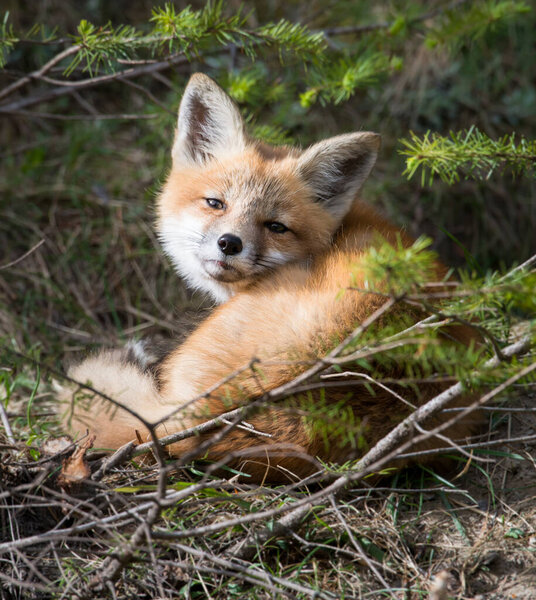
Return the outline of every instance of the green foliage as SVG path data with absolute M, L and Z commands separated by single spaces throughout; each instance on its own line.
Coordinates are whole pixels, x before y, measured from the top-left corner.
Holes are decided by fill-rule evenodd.
M 407 157 L 405 174 L 411 179 L 420 168 L 422 186 L 427 182 L 431 184 L 435 175 L 451 185 L 460 180 L 460 172 L 467 178 L 488 179 L 496 171 L 509 171 L 514 175 L 536 175 L 536 140 L 530 141 L 523 137 L 516 139 L 515 133 L 493 140 L 473 126 L 469 130 L 455 133 L 451 132 L 449 138 L 435 133 L 427 132 L 422 138 L 411 131 L 411 138 L 400 140 L 405 148 L 401 153 Z
M 283 19 L 275 24 L 269 24 L 260 28 L 255 32 L 255 36 L 260 40 L 264 40 L 269 44 L 273 44 L 278 48 L 280 58 L 283 59 L 283 51 L 291 53 L 302 60 L 319 60 L 326 47 L 324 36 L 322 32 L 311 32 L 308 28 L 297 23 L 291 23 Z
M 354 95 L 358 88 L 366 88 L 378 82 L 381 77 L 386 75 L 392 70 L 400 67 L 400 59 L 396 58 L 390 59 L 386 54 L 379 52 L 370 52 L 366 51 L 359 55 L 342 58 L 335 62 L 330 62 L 312 69 L 309 78 L 310 87 L 299 96 L 302 106 L 309 108 L 314 102 L 319 101 L 323 105 L 330 103 L 337 105 L 347 100 Z
M 109 24 L 104 27 L 97 27 L 83 19 L 77 27 L 78 35 L 74 36 L 74 41 L 80 48 L 75 56 L 65 70 L 65 75 L 71 75 L 80 64 L 84 62 L 84 70 L 87 70 L 92 77 L 96 75 L 103 64 L 113 70 L 114 66 L 113 60 L 122 59 L 129 59 L 132 55 L 140 34 L 131 26 L 120 26 L 115 29 Z
M 252 127 L 252 130 L 254 137 L 270 144 L 279 145 L 292 144 L 293 141 L 287 132 L 280 127 L 267 124 L 257 124 Z
M 376 289 L 376 282 L 384 282 L 389 293 L 395 296 L 402 296 L 408 292 L 416 289 L 425 282 L 433 279 L 434 262 L 437 258 L 437 254 L 429 249 L 433 240 L 423 236 L 417 239 L 411 246 L 405 247 L 400 236 L 395 245 L 384 242 L 370 248 L 366 253 L 363 260 L 359 265 L 359 271 L 364 273 L 365 289 Z
M 510 0 L 478 0 L 470 3 L 466 12 L 456 7 L 445 12 L 440 24 L 427 32 L 426 43 L 428 47 L 433 48 L 439 45 L 446 45 L 452 47 L 480 38 L 489 30 L 505 24 L 519 16 L 531 11 L 530 6 L 525 2 Z
M 482 364 L 507 345 L 514 331 L 522 327 L 524 333 L 536 339 L 536 300 L 534 294 L 536 283 L 536 273 L 530 269 L 516 268 L 504 274 L 489 272 L 482 276 L 473 271 L 462 272 L 460 283 L 446 277 L 441 281 L 435 281 L 434 274 L 437 268 L 437 255 L 428 249 L 432 240 L 420 237 L 412 246 L 405 248 L 399 239 L 395 245 L 380 241 L 365 253 L 355 269 L 356 282 L 364 280 L 364 286 L 353 288 L 345 293 L 363 293 L 367 291 L 389 298 L 397 299 L 400 308 L 371 326 L 347 345 L 338 364 L 367 373 L 377 381 L 390 376 L 403 385 L 442 375 L 452 377 L 470 387 L 499 385 L 533 362 L 531 358 L 498 364 L 497 368 L 482 370 Z M 474 340 L 473 344 L 445 344 L 445 339 L 451 337 L 448 326 L 460 324 L 473 329 Z M 429 316 L 416 328 L 412 319 L 419 316 Z M 533 371 L 522 380 L 527 383 L 536 379 Z
M 528 270 L 517 270 L 513 269 L 505 275 L 491 271 L 482 277 L 477 276 L 473 273 L 461 272 L 461 287 L 451 305 L 452 312 L 463 311 L 467 316 L 474 315 L 486 323 L 488 328 L 499 336 L 505 338 L 509 335 L 512 320 L 522 320 L 533 319 L 536 314 L 536 299 L 531 290 L 535 290 L 536 282 L 535 273 Z
M 226 83 L 226 89 L 230 96 L 239 104 L 249 101 L 257 101 L 259 96 L 272 93 L 272 101 L 277 100 L 277 87 L 274 93 L 269 85 L 264 84 L 263 80 L 266 74 L 261 68 L 250 68 L 243 70 L 229 73 Z
M 220 0 L 213 2 L 208 2 L 203 9 L 196 11 L 192 10 L 189 6 L 177 13 L 173 4 L 167 3 L 162 7 L 153 8 L 151 21 L 154 25 L 154 29 L 145 40 L 148 45 L 167 46 L 169 52 L 185 53 L 188 57 L 191 52 L 197 52 L 196 46 L 208 41 L 216 41 L 221 45 L 242 43 L 246 52 L 251 52 L 253 39 L 249 32 L 244 30 L 245 20 L 240 11 L 231 17 L 225 17 L 223 13 L 224 3 Z
M 246 28 L 247 17 L 240 11 L 230 16 L 226 15 L 223 0 L 208 3 L 201 10 L 194 10 L 189 6 L 178 12 L 173 4 L 169 3 L 153 9 L 150 21 L 153 25 L 152 30 L 145 34 L 131 26 L 122 25 L 115 27 L 110 23 L 102 27 L 98 27 L 83 19 L 78 26 L 78 35 L 74 36 L 74 41 L 80 48 L 65 70 L 65 75 L 70 76 L 81 63 L 92 77 L 105 65 L 111 73 L 118 68 L 117 59 L 125 60 L 142 58 L 146 55 L 183 54 L 190 60 L 199 55 L 207 48 L 237 46 L 251 59 L 257 58 L 259 47 L 276 47 L 280 60 L 289 55 L 295 60 L 316 62 L 325 48 L 323 32 L 312 32 L 306 27 L 283 19 L 276 23 L 271 23 L 255 28 Z
M 40 366 L 28 369 L 28 365 L 22 360 L 11 352 L 13 345 L 0 337 L 0 402 L 5 410 L 14 414 L 15 418 L 10 418 L 10 425 L 16 433 L 18 441 L 22 441 L 30 458 L 35 461 L 41 457 L 37 448 L 42 442 L 50 437 L 50 431 L 53 426 L 50 421 L 34 417 L 35 406 L 39 392 L 43 387 Z M 27 351 L 29 356 L 38 360 L 40 352 L 37 348 L 31 348 Z M 3 435 L 5 434 L 3 419 L 0 426 Z M 20 396 L 25 398 L 24 404 L 20 403 Z
M 3 20 L 0 24 L 0 68 L 3 68 L 6 64 L 8 54 L 19 40 L 17 36 L 14 33 L 12 25 L 8 23 L 9 15 L 9 11 L 4 14 Z

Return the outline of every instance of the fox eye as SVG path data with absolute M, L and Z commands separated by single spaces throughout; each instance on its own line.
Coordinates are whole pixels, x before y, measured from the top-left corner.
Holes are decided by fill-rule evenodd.
M 205 198 L 206 203 L 212 208 L 216 210 L 220 210 L 224 208 L 224 205 L 222 201 L 218 199 L 212 198 Z
M 290 229 L 283 224 L 278 222 L 266 222 L 265 225 L 271 232 L 275 233 L 282 234 L 288 231 Z

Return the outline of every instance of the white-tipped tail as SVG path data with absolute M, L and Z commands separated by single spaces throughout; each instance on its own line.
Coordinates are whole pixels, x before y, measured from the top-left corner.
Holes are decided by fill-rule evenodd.
M 97 435 L 94 446 L 100 448 L 115 449 L 130 441 L 139 439 L 146 441 L 149 436 L 148 429 L 143 425 L 143 420 L 153 423 L 171 412 L 174 407 L 161 403 L 153 378 L 150 375 L 141 371 L 136 365 L 126 362 L 122 351 L 104 351 L 69 369 L 68 376 L 80 384 L 89 385 L 104 395 L 100 395 L 76 383 L 68 382 L 59 385 L 58 399 L 60 403 L 61 418 L 65 428 L 78 438 L 89 432 Z M 131 412 L 124 410 L 121 406 L 127 407 Z

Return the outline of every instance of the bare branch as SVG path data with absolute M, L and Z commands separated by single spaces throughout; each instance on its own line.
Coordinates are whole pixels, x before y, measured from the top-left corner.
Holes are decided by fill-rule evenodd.
M 79 45 L 73 45 L 60 52 L 39 69 L 16 81 L 14 83 L 0 91 L 0 99 L 4 98 L 10 95 L 33 80 L 41 78 L 55 66 L 68 57 L 79 51 L 80 47 Z
M 70 94 L 75 90 L 86 89 L 113 81 L 118 81 L 135 78 L 145 75 L 149 75 L 176 66 L 183 64 L 187 64 L 189 62 L 182 54 L 170 55 L 167 60 L 161 61 L 151 64 L 123 70 L 115 73 L 73 82 L 63 82 L 65 85 L 55 87 L 42 93 L 22 98 L 11 103 L 0 105 L 0 114 L 11 114 L 20 110 Z M 4 97 L 8 94 L 4 93 Z

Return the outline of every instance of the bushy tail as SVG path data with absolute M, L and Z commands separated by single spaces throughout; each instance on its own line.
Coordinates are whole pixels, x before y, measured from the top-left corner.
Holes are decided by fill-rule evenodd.
M 74 381 L 57 384 L 61 418 L 64 428 L 78 439 L 88 432 L 96 434 L 95 448 L 115 449 L 132 440 L 150 440 L 149 431 L 142 421 L 153 423 L 170 413 L 174 407 L 163 403 L 160 398 L 153 377 L 144 371 L 137 365 L 127 361 L 125 351 L 103 351 L 68 370 L 68 377 Z M 175 429 L 182 429 L 181 424 L 175 423 Z M 89 386 L 102 394 L 96 393 L 83 385 Z M 160 435 L 164 434 L 160 428 Z

